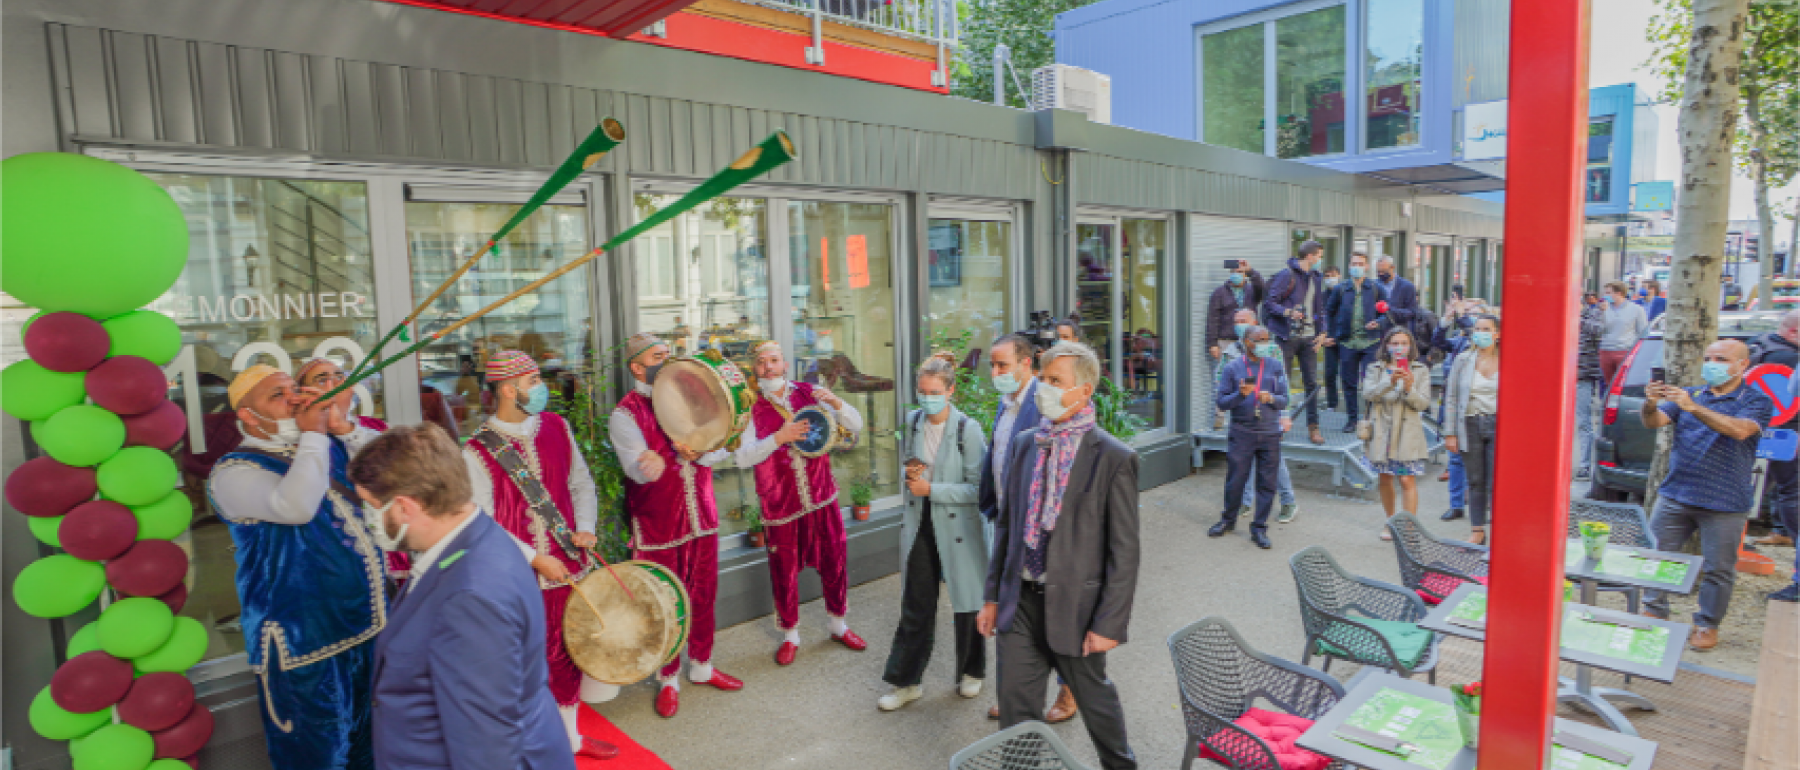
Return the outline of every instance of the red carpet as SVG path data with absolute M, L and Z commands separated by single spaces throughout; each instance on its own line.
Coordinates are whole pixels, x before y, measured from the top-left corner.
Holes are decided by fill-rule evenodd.
M 591 707 L 580 708 L 579 729 L 584 735 L 611 743 L 619 747 L 621 752 L 616 758 L 605 761 L 577 758 L 577 770 L 673 770 L 656 755 L 636 742 Z

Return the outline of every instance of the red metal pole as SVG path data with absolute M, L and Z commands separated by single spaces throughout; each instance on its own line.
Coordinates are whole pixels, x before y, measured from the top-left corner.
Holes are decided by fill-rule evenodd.
M 1588 123 L 1589 0 L 1513 0 L 1511 7 L 1504 283 L 1497 454 L 1492 486 L 1496 518 L 1484 676 L 1485 688 L 1479 762 L 1483 768 L 1543 768 L 1546 762 L 1557 685 L 1563 562 L 1571 461 L 1577 305 L 1583 211 L 1581 191 Z

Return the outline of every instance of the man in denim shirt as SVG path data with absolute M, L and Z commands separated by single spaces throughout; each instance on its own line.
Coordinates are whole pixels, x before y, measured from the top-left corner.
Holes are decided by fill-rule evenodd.
M 1677 551 L 1692 533 L 1699 532 L 1703 560 L 1697 611 L 1688 645 L 1698 651 L 1708 651 L 1718 644 L 1718 629 L 1728 608 L 1733 591 L 1738 548 L 1747 515 L 1754 502 L 1752 472 L 1762 429 L 1772 417 L 1773 405 L 1769 398 L 1743 381 L 1749 358 L 1748 347 L 1738 340 L 1719 340 L 1707 347 L 1701 375 L 1709 387 L 1685 389 L 1654 381 L 1648 383 L 1641 418 L 1647 428 L 1675 427 L 1668 471 L 1660 486 L 1651 524 L 1660 550 Z M 1650 591 L 1643 614 L 1667 619 L 1668 599 L 1664 592 Z
M 1225 365 L 1217 381 L 1216 408 L 1230 413 L 1225 509 L 1219 522 L 1209 529 L 1209 537 L 1220 537 L 1234 529 L 1252 464 L 1257 472 L 1255 517 L 1251 527 L 1251 541 L 1262 549 L 1273 547 L 1266 535 L 1267 522 L 1276 494 L 1282 432 L 1280 421 L 1288 400 L 1288 386 L 1280 347 L 1272 341 L 1268 329 L 1253 325 L 1244 333 L 1243 340 L 1246 355 Z

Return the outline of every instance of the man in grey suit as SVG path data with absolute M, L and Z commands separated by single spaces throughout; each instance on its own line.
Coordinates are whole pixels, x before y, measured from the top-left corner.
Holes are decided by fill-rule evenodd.
M 1100 378 L 1100 362 L 1092 350 L 1081 343 L 1063 342 L 1042 353 L 1036 403 L 1044 417 L 1039 426 L 1016 437 L 1008 450 L 1005 489 L 995 523 L 995 543 L 977 627 L 985 635 L 997 634 L 998 696 L 1003 727 L 1043 718 L 1043 691 L 1052 669 L 1067 680 L 1106 770 L 1134 770 L 1138 764 L 1129 746 L 1120 699 L 1105 670 L 1105 653 L 1125 641 L 1139 567 L 1137 453 L 1097 426 L 1092 398 Z

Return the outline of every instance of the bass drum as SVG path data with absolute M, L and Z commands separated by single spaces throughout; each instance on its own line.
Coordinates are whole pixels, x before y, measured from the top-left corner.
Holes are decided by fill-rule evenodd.
M 692 613 L 688 594 L 680 580 L 664 566 L 646 561 L 628 561 L 613 566 L 618 580 L 601 567 L 576 584 L 580 595 L 572 596 L 563 617 L 565 647 L 578 668 L 598 681 L 622 686 L 633 684 L 653 675 L 678 656 L 687 643 Z M 630 595 L 620 588 L 620 581 L 630 588 Z
M 698 452 L 704 453 L 724 448 L 749 426 L 751 408 L 754 401 L 747 378 L 738 367 L 713 350 L 699 357 L 669 359 L 657 375 L 653 386 L 652 401 L 657 420 L 670 439 Z

